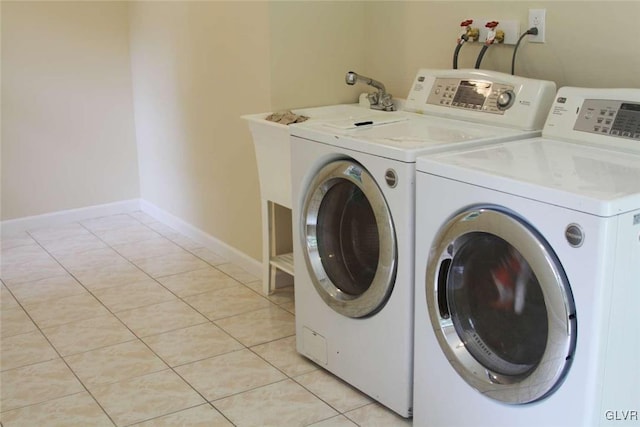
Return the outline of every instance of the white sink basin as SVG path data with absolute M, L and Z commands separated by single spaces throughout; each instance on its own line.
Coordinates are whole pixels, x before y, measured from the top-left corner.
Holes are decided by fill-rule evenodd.
M 264 120 L 270 113 L 241 116 L 248 122 L 253 137 L 259 174 L 262 199 L 271 201 L 288 208 L 292 208 L 291 195 L 291 175 L 290 138 L 288 126 Z M 370 109 L 361 107 L 357 104 L 343 104 L 293 110 L 294 113 L 307 116 L 311 120 L 322 120 L 355 118 L 372 113 Z

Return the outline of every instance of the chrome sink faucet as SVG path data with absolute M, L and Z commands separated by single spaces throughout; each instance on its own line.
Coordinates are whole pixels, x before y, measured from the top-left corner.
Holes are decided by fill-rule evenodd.
M 349 70 L 345 76 L 345 80 L 348 85 L 353 85 L 359 81 L 369 85 L 377 89 L 377 91 L 367 95 L 370 105 L 372 109 L 388 111 L 395 111 L 395 106 L 392 101 L 392 95 L 387 93 L 385 87 L 382 83 L 368 77 L 363 76 Z

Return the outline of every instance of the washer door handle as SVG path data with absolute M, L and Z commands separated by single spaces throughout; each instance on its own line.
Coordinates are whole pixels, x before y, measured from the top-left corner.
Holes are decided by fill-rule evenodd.
M 447 295 L 447 283 L 449 275 L 450 267 L 452 262 L 452 258 L 446 258 L 440 262 L 440 266 L 438 274 L 437 293 L 437 299 L 439 312 L 441 319 L 450 319 L 450 314 L 449 305 Z

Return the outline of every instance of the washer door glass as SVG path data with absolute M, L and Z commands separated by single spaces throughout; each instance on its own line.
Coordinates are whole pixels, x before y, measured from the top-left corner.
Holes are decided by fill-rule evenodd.
M 350 317 L 363 317 L 377 312 L 385 303 L 392 289 L 396 271 L 396 240 L 390 213 L 383 195 L 372 176 L 358 164 L 350 161 L 335 161 L 322 168 L 310 186 L 303 211 L 303 231 L 305 259 L 315 287 L 326 303 L 336 311 Z
M 359 296 L 368 290 L 372 283 L 379 263 L 379 236 L 376 218 L 370 203 L 360 188 L 347 180 L 341 180 L 330 188 L 325 195 L 320 205 L 317 216 L 317 243 L 321 261 L 328 278 L 344 293 L 354 296 Z
M 561 384 L 570 366 L 576 341 L 576 319 L 573 299 L 566 276 L 552 249 L 538 233 L 511 213 L 493 208 L 484 208 L 461 213 L 447 223 L 436 238 L 428 264 L 426 282 L 429 313 L 439 342 L 452 366 L 474 388 L 494 399 L 509 403 L 528 403 L 541 399 L 553 392 Z

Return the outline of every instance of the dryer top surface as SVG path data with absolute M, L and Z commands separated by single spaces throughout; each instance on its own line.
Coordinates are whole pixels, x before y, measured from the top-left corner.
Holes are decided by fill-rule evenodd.
M 640 209 L 640 154 L 623 150 L 618 150 L 544 138 L 535 138 L 508 143 L 420 157 L 417 161 L 417 171 L 423 172 L 560 206 L 604 217 Z

